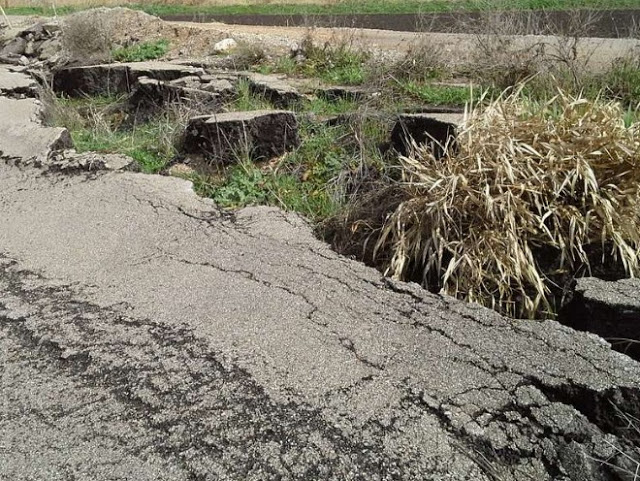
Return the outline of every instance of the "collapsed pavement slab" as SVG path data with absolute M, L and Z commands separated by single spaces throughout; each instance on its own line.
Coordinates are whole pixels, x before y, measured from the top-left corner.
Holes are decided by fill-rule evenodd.
M 127 173 L 105 173 L 94 178 L 41 176 L 36 169 L 0 164 L 0 215 L 4 227 L 0 232 L 0 359 L 4 369 L 0 387 L 8 400 L 0 414 L 3 448 L 0 476 L 12 479 L 62 479 L 70 474 L 89 473 L 95 479 L 185 479 L 210 477 L 243 480 L 299 479 L 458 480 L 513 480 L 623 480 L 605 462 L 624 468 L 625 454 L 635 456 L 627 425 L 617 412 L 640 415 L 640 365 L 594 337 L 551 322 L 512 321 L 482 307 L 431 294 L 414 285 L 384 280 L 377 271 L 339 256 L 314 237 L 312 230 L 301 218 L 270 208 L 250 208 L 225 216 L 209 202 L 194 195 L 187 182 L 171 178 Z
M 0 150 L 0 157 L 26 160 L 43 159 L 52 151 L 69 148 L 73 145 L 69 132 L 63 128 L 54 128 L 44 127 L 40 124 L 32 121 L 40 116 L 40 106 L 32 99 L 9 99 L 0 97 Z
M 234 112 L 194 117 L 190 120 L 186 130 L 183 146 L 183 152 L 201 154 L 214 163 L 228 164 L 237 162 L 239 158 L 246 154 L 252 160 L 268 159 L 279 156 L 296 147 L 299 143 L 296 115 L 289 111 L 276 111 L 262 110 L 260 111 Z
M 36 99 L 31 98 L 19 99 L 0 97 L 0 157 L 16 159 L 21 161 L 34 160 L 43 160 L 50 152 L 71 147 L 72 143 L 70 135 L 66 129 L 46 127 L 41 124 L 42 107 Z M 0 92 L 13 96 L 19 90 L 32 88 L 32 78 L 24 73 L 11 72 L 7 67 L 0 66 Z
M 296 88 L 289 84 L 281 77 L 256 73 L 252 73 L 245 76 L 244 78 L 249 84 L 250 89 L 252 93 L 262 96 L 269 100 L 273 105 L 279 108 L 289 108 L 301 101 L 303 97 Z
M 53 82 L 53 87 L 56 92 L 75 97 L 83 95 L 108 95 L 130 93 L 135 87 L 139 78 L 144 77 L 156 80 L 165 81 L 175 80 L 181 77 L 205 74 L 203 69 L 186 65 L 180 65 L 175 63 L 150 61 L 144 62 L 120 63 L 62 68 L 54 73 Z
M 607 281 L 592 277 L 576 279 L 572 300 L 561 310 L 560 318 L 562 322 L 576 329 L 594 333 L 607 339 L 619 350 L 640 360 L 640 279 L 624 279 L 616 281 Z
M 15 97 L 19 95 L 34 97 L 38 86 L 37 82 L 30 76 L 21 71 L 23 68 L 5 65 L 0 67 L 0 96 L 9 97 Z
M 391 133 L 391 147 L 395 149 L 400 155 L 406 155 L 413 151 L 415 145 L 428 145 L 435 149 L 436 157 L 443 154 L 443 146 L 455 139 L 457 129 L 464 119 L 464 114 L 446 113 L 433 113 L 425 112 L 423 113 L 409 113 L 399 115 Z
M 135 87 L 128 99 L 129 108 L 133 111 L 136 119 L 143 120 L 169 108 L 178 108 L 192 109 L 202 113 L 219 111 L 223 102 L 223 97 L 218 93 L 184 86 L 170 82 L 166 82 L 146 77 L 139 77 Z
M 363 101 L 375 95 L 376 91 L 369 88 L 356 86 L 323 86 L 315 89 L 314 93 L 317 97 L 325 99 L 329 101 L 337 102 L 342 100 L 355 102 L 358 101 Z

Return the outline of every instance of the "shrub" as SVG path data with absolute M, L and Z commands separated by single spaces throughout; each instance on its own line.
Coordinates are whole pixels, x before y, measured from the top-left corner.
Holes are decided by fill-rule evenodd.
M 600 264 L 609 269 L 615 265 L 632 277 L 640 273 L 640 130 L 638 124 L 626 127 L 623 107 L 618 103 L 572 97 L 561 92 L 547 103 L 532 103 L 518 90 L 468 114 L 455 143 L 446 146 L 446 156 L 437 159 L 426 147 L 416 148 L 414 154 L 400 159 L 401 176 L 374 199 L 369 199 L 359 214 L 357 205 L 350 214 L 348 229 L 361 239 L 376 236 L 375 253 L 387 272 L 397 278 L 419 280 L 430 287 L 470 301 L 478 302 L 514 316 L 548 316 L 554 309 L 553 288 Z
M 356 85 L 363 83 L 366 77 L 366 70 L 365 65 L 370 57 L 368 53 L 354 48 L 351 41 L 344 39 L 331 42 L 326 42 L 321 46 L 315 43 L 311 35 L 307 35 L 302 42 L 300 50 L 304 57 L 304 61 L 299 65 L 298 72 L 311 77 L 317 77 L 327 82 L 335 84 Z

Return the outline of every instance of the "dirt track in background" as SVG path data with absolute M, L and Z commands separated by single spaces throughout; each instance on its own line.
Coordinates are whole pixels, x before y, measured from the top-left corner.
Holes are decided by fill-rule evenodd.
M 347 40 L 357 47 L 402 54 L 422 43 L 445 51 L 445 56 L 451 59 L 452 64 L 469 62 L 473 51 L 477 43 L 477 35 L 471 34 L 423 33 L 353 28 L 320 28 L 242 25 L 231 25 L 220 23 L 181 22 L 166 22 L 175 26 L 212 32 L 221 37 L 241 37 L 248 40 L 255 40 L 266 46 L 283 47 L 300 41 L 307 35 L 311 34 L 316 41 L 321 43 Z M 579 41 L 578 48 L 580 57 L 591 70 L 598 71 L 608 68 L 614 59 L 626 56 L 635 51 L 640 50 L 640 39 L 618 39 L 584 38 Z M 543 42 L 553 48 L 564 41 L 560 38 L 549 36 L 521 36 L 516 40 L 525 44 Z

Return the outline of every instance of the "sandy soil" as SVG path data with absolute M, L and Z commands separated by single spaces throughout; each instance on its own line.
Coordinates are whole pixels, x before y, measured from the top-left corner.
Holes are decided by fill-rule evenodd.
M 177 27 L 213 32 L 220 37 L 234 37 L 276 47 L 290 45 L 301 40 L 306 35 L 311 33 L 316 41 L 321 43 L 347 40 L 357 47 L 387 52 L 404 53 L 419 45 L 429 45 L 438 55 L 442 55 L 453 63 L 463 63 L 471 61 L 471 56 L 478 43 L 478 36 L 470 34 L 418 33 L 410 32 L 398 32 L 383 30 L 336 28 L 319 28 L 311 29 L 303 27 L 277 27 L 230 25 L 220 23 L 166 22 Z M 578 44 L 578 53 L 581 59 L 591 70 L 598 71 L 605 69 L 616 59 L 634 53 L 640 53 L 640 40 L 624 39 L 582 38 Z M 567 39 L 544 36 L 518 36 L 514 41 L 522 47 L 529 45 L 544 43 L 551 54 L 567 46 Z

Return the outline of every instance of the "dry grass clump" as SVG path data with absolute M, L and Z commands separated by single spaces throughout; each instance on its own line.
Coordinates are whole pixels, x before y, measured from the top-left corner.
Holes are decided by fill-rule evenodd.
M 514 12 L 487 12 L 476 22 L 468 25 L 468 31 L 475 33 L 475 44 L 471 57 L 470 74 L 483 82 L 489 81 L 502 90 L 538 75 L 538 84 L 543 77 L 550 86 L 550 76 L 554 76 L 553 83 L 562 82 L 563 88 L 579 91 L 584 87 L 583 82 L 591 76 L 589 65 L 596 47 L 583 40 L 590 36 L 602 14 L 596 12 L 579 10 L 569 10 L 557 19 L 557 12 L 531 12 L 527 15 Z
M 101 10 L 90 10 L 71 15 L 66 18 L 63 23 L 63 47 L 69 58 L 75 59 L 81 61 L 96 61 L 109 60 L 113 42 L 113 28 L 111 23 L 101 14 Z
M 561 92 L 547 103 L 537 104 L 528 101 L 519 90 L 490 103 L 488 107 L 469 111 L 454 147 L 448 144 L 445 156 L 439 159 L 427 148 L 417 148 L 414 154 L 400 159 L 402 175 L 396 184 L 404 193 L 380 229 L 368 233 L 378 237 L 374 252 L 381 256 L 387 273 L 399 279 L 421 279 L 432 288 L 442 288 L 446 293 L 495 308 L 510 315 L 532 317 L 553 312 L 552 281 L 566 280 L 597 263 L 620 265 L 630 277 L 640 274 L 640 126 L 624 127 L 624 109 L 617 103 L 571 97 Z M 362 219 L 350 225 L 355 235 L 362 237 L 370 223 Z

